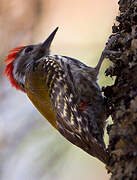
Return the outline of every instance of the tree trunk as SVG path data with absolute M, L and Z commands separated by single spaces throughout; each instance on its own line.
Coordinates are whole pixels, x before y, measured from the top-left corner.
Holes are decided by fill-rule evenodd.
M 116 17 L 118 24 L 113 26 L 113 34 L 120 34 L 117 40 L 111 45 L 110 49 L 119 53 L 111 54 L 107 57 L 115 64 L 106 71 L 106 75 L 114 76 L 116 77 L 114 85 L 104 88 L 104 93 L 107 99 L 109 106 L 109 110 L 113 120 L 113 124 L 108 127 L 109 141 L 109 145 L 108 149 L 110 156 L 109 164 L 107 165 L 107 169 L 112 173 L 111 180 L 137 180 L 137 0 L 119 0 L 119 5 L 120 15 Z

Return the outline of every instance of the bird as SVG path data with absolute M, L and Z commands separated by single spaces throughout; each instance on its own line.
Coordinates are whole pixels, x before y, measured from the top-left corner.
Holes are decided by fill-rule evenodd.
M 20 46 L 11 50 L 3 62 L 7 63 L 4 71 L 4 75 L 8 78 L 12 86 L 21 91 L 27 94 L 28 97 L 41 114 L 45 117 L 54 128 L 69 141 L 73 144 L 77 146 L 82 149 L 90 155 L 97 158 L 101 161 L 106 164 L 109 158 L 104 141 L 104 130 L 106 123 L 107 116 L 106 112 L 106 108 L 103 95 L 99 86 L 97 82 L 97 79 L 101 65 L 105 57 L 104 50 L 102 54 L 98 63 L 94 68 L 86 65 L 77 59 L 61 55 L 51 55 L 50 50 L 51 44 L 58 29 L 58 26 L 48 37 L 44 42 L 36 44 L 30 45 Z

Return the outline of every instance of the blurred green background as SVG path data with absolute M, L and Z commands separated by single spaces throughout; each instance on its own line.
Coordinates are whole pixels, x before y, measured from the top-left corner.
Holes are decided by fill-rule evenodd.
M 0 40 L 1 44 L 0 49 L 0 105 L 0 180 L 78 180 L 106 180 L 110 178 L 106 171 L 103 163 L 92 157 L 87 154 L 64 139 L 40 114 L 31 103 L 25 94 L 18 91 L 10 86 L 9 82 L 7 80 L 3 75 L 4 66 L 3 61 L 9 50 L 17 46 L 40 42 L 45 40 L 50 33 L 59 25 L 59 29 L 53 42 L 51 50 L 51 54 L 59 54 L 77 58 L 88 65 L 95 66 L 111 31 L 111 27 L 115 21 L 115 17 L 118 12 L 117 0 L 95 0 L 23 0 L 0 0 Z M 99 82 L 102 87 L 113 82 L 110 78 L 105 78 L 104 73 L 105 68 L 110 64 L 106 59 L 103 64 L 99 78 Z

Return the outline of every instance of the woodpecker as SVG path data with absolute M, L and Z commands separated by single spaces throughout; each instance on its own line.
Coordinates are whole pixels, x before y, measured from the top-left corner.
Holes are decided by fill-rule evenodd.
M 103 163 L 107 163 L 108 159 L 108 153 L 107 153 L 103 137 L 104 135 L 104 129 L 106 122 L 107 117 L 104 102 L 104 98 L 102 95 L 101 90 L 97 82 L 97 78 L 99 70 L 104 58 L 104 54 L 103 53 L 96 67 L 94 68 L 88 66 L 78 60 L 70 57 L 58 55 L 50 55 L 50 49 L 51 43 L 58 29 L 57 27 L 44 42 L 37 44 L 33 45 L 21 46 L 9 51 L 9 55 L 5 58 L 5 63 L 8 63 L 5 69 L 4 73 L 8 78 L 10 82 L 13 87 L 26 93 L 29 98 L 42 115 L 50 122 L 52 126 L 58 130 L 66 139 L 75 145 L 79 147 L 85 151 L 89 154 L 97 158 L 103 162 Z

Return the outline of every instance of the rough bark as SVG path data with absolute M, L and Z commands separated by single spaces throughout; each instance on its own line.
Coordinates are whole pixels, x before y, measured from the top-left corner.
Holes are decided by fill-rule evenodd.
M 116 77 L 114 85 L 104 88 L 104 93 L 107 98 L 107 101 L 109 105 L 109 110 L 113 120 L 113 124 L 108 127 L 109 141 L 109 145 L 108 150 L 110 154 L 110 158 L 109 163 L 107 166 L 108 170 L 112 173 L 111 180 L 137 180 L 137 0 L 119 0 L 119 5 L 120 15 L 116 17 L 117 25 L 113 25 L 113 34 L 120 34 L 117 40 L 111 45 L 110 49 L 119 53 L 116 55 L 111 54 L 107 57 L 113 62 L 113 66 L 106 70 L 106 75 L 114 76 Z

